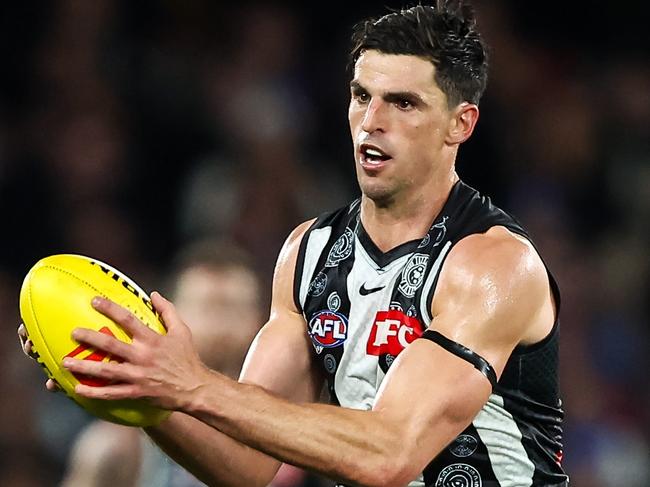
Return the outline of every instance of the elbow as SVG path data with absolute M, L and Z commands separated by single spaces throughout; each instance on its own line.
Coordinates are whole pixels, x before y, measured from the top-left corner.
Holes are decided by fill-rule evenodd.
M 383 455 L 374 462 L 368 462 L 363 470 L 358 472 L 360 478 L 356 479 L 359 485 L 370 487 L 405 487 L 422 472 L 415 470 L 412 461 L 409 461 L 409 455 L 404 452 L 397 452 Z

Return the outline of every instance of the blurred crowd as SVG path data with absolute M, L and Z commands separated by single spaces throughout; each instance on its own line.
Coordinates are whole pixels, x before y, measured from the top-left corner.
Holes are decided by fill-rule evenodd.
M 9 487 L 56 486 L 67 474 L 73 441 L 91 419 L 64 397 L 44 392 L 42 373 L 22 356 L 15 333 L 19 322 L 18 297 L 22 277 L 40 257 L 59 252 L 86 254 L 110 263 L 149 289 L 164 287 L 179 254 L 196 242 L 211 239 L 226 241 L 248 254 L 259 282 L 262 308 L 268 306 L 272 267 L 285 236 L 300 222 L 357 197 L 346 114 L 348 98 L 347 44 L 351 25 L 365 16 L 385 14 L 382 4 L 401 7 L 403 2 L 357 2 L 341 11 L 329 5 L 290 7 L 280 2 L 61 0 L 54 2 L 27 0 L 0 6 L 0 48 L 4 68 L 0 83 L 0 205 L 4 229 L 0 243 L 0 390 L 0 485 Z M 476 1 L 480 26 L 491 48 L 490 78 L 477 131 L 460 152 L 458 166 L 461 177 L 518 218 L 529 230 L 563 289 L 561 379 L 566 414 L 564 463 L 576 487 L 650 486 L 650 326 L 650 41 L 641 39 L 642 19 L 624 0 L 615 7 L 527 5 L 508 0 Z M 287 486 L 317 485 L 318 481 L 297 474 L 278 481 Z

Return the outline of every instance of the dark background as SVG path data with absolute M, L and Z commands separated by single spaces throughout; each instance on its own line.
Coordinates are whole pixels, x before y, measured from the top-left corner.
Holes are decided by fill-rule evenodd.
M 150 289 L 162 280 L 174 255 L 189 242 L 211 235 L 233 239 L 256 255 L 258 270 L 268 289 L 274 260 L 285 236 L 299 222 L 357 196 L 347 121 L 347 47 L 351 25 L 365 16 L 386 13 L 378 2 L 352 2 L 344 7 L 328 2 L 292 7 L 280 2 L 80 1 L 39 2 L 30 0 L 0 6 L 0 207 L 3 228 L 0 257 L 0 308 L 2 312 L 0 438 L 0 486 L 55 485 L 61 476 L 71 439 L 88 418 L 71 403 L 43 392 L 40 372 L 22 357 L 15 337 L 20 281 L 31 265 L 47 254 L 74 251 L 108 261 Z M 563 289 L 562 384 L 567 414 L 565 464 L 576 486 L 650 486 L 648 353 L 650 194 L 650 38 L 641 2 L 518 2 L 512 1 L 477 1 L 479 24 L 492 50 L 491 74 L 476 133 L 460 152 L 458 166 L 461 177 L 517 216 L 529 229 Z M 403 2 L 384 2 L 399 8 Z

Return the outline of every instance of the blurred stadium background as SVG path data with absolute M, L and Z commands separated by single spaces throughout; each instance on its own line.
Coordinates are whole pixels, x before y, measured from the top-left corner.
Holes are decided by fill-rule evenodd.
M 149 288 L 158 286 L 174 253 L 201 236 L 229 236 L 255 255 L 261 277 L 269 289 L 271 269 L 283 239 L 295 224 L 328 208 L 343 204 L 356 195 L 347 120 L 347 43 L 351 25 L 364 16 L 384 14 L 383 4 L 399 8 L 403 2 L 352 2 L 343 8 L 328 2 L 291 7 L 279 2 L 64 0 L 53 2 L 25 0 L 0 6 L 0 48 L 3 70 L 0 80 L 0 205 L 3 227 L 0 245 L 0 306 L 2 321 L 0 347 L 0 485 L 10 487 L 57 485 L 73 439 L 88 418 L 64 398 L 45 393 L 41 373 L 21 355 L 15 333 L 19 320 L 17 298 L 22 276 L 41 256 L 61 252 L 85 253 L 111 263 Z M 563 289 L 562 385 L 567 415 L 565 463 L 576 487 L 650 486 L 649 308 L 650 277 L 650 36 L 637 2 L 519 2 L 502 0 L 477 2 L 479 22 L 493 51 L 491 73 L 478 130 L 459 155 L 460 176 L 518 217 L 529 228 Z

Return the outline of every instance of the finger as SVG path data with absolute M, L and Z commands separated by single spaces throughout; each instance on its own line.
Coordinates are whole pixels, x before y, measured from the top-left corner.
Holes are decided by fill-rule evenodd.
M 132 346 L 110 335 L 93 330 L 84 328 L 75 328 L 72 332 L 72 338 L 78 342 L 82 342 L 95 348 L 99 349 L 127 360 L 131 360 L 133 357 L 133 350 Z
M 62 361 L 62 366 L 72 373 L 79 374 L 119 382 L 126 381 L 129 377 L 128 371 L 126 365 L 118 362 L 107 362 L 88 360 L 73 359 L 68 357 Z
M 55 380 L 51 379 L 48 379 L 45 384 L 46 389 L 51 392 L 56 392 L 62 389 L 60 387 L 58 384 Z
M 94 309 L 111 319 L 118 324 L 133 337 L 141 338 L 150 334 L 156 334 L 134 316 L 130 311 L 112 301 L 96 295 L 91 302 Z
M 151 294 L 152 302 L 156 310 L 160 315 L 165 326 L 168 332 L 175 328 L 183 325 L 183 323 L 179 316 L 173 303 L 165 298 L 158 292 L 154 290 Z
M 31 351 L 31 341 L 29 339 L 25 325 L 22 322 L 17 329 L 17 333 L 24 353 L 29 355 Z
M 28 338 L 28 336 L 26 328 L 24 324 L 25 323 L 20 323 L 20 324 L 17 330 L 18 335 L 22 342 Z
M 37 359 L 40 357 L 39 356 L 35 351 L 33 347 L 33 342 L 29 339 L 27 339 L 22 345 L 22 347 L 24 354 L 33 359 Z
M 86 398 L 108 400 L 133 399 L 142 397 L 138 387 L 132 384 L 119 384 L 96 387 L 79 384 L 75 386 L 75 393 Z

